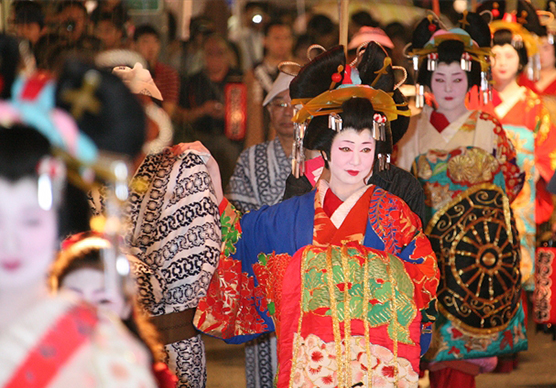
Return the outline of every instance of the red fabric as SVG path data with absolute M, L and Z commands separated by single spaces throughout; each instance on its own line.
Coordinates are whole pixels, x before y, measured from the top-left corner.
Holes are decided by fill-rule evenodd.
M 541 176 L 545 181 L 549 181 L 554 172 L 553 166 L 556 164 L 556 127 L 546 119 L 548 114 L 546 108 L 537 94 L 528 89 L 526 89 L 524 100 L 518 101 L 510 111 L 502 118 L 498 118 L 502 125 L 522 126 L 536 132 L 535 143 L 535 167 Z M 537 209 L 543 209 L 543 215 L 541 219 L 546 218 L 546 213 L 551 214 L 554 209 L 554 204 L 550 201 L 542 202 L 549 196 L 545 193 L 546 189 L 546 183 L 537 186 L 537 194 L 535 200 L 535 205 Z M 471 97 L 468 103 L 468 108 L 473 109 L 480 109 L 497 117 L 494 110 L 497 105 L 502 102 L 497 91 L 493 89 L 493 98 L 491 102 L 483 106 L 473 106 L 473 102 L 478 100 Z M 541 223 L 536 218 L 536 224 Z M 523 191 L 519 195 L 525 195 Z M 536 217 L 540 212 L 536 211 Z
M 179 380 L 178 379 L 175 374 L 171 372 L 166 364 L 162 362 L 157 362 L 152 365 L 153 373 L 154 377 L 156 378 L 157 384 L 159 388 L 175 388 Z
M 158 62 L 157 63 L 154 70 L 153 79 L 156 85 L 160 91 L 163 98 L 164 102 L 170 102 L 177 103 L 179 95 L 179 90 L 180 86 L 179 77 L 177 71 L 171 67 L 162 63 Z
M 28 79 L 24 86 L 21 96 L 22 99 L 25 100 L 33 101 L 43 89 L 44 87 L 51 79 L 45 72 L 36 72 L 32 77 Z
M 524 86 L 530 89 L 536 93 L 540 95 L 556 95 L 556 80 L 554 81 L 550 84 L 543 90 L 542 91 L 537 88 L 536 83 L 528 79 L 526 75 L 523 72 L 522 74 L 518 80 L 518 84 L 522 86 Z
M 444 368 L 436 371 L 429 371 L 430 388 L 448 388 L 453 387 L 457 385 L 458 388 L 476 388 L 475 375 L 468 374 L 458 370 L 450 368 Z
M 332 217 L 332 216 L 337 209 L 343 202 L 343 201 L 334 194 L 330 188 L 325 194 L 323 207 L 324 211 L 328 217 Z
M 430 123 L 440 134 L 450 123 L 446 117 L 442 114 L 437 112 L 438 111 L 433 111 L 431 114 L 430 119 Z
M 70 310 L 60 318 L 29 353 L 27 357 L 14 374 L 10 382 L 6 384 L 3 388 L 38 388 L 47 387 L 51 381 L 76 351 L 88 341 L 92 331 L 98 321 L 95 311 L 86 305 L 79 305 Z

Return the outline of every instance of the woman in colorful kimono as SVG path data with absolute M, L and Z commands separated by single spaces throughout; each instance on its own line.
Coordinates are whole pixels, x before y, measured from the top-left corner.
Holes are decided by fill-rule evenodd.
M 488 25 L 479 14 L 465 13 L 460 20 L 461 28 L 444 29 L 431 17 L 425 18 L 416 28 L 409 53 L 420 66 L 416 79 L 418 83 L 431 89 L 437 109 L 425 105 L 420 115 L 412 118 L 409 130 L 398 144 L 397 165 L 413 172 L 425 188 L 427 220 L 425 231 L 437 256 L 441 274 L 438 296 L 439 317 L 435 324 L 432 346 L 425 358 L 431 361 L 430 372 L 431 387 L 446 387 L 450 381 L 458 381 L 460 387 L 475 387 L 474 375 L 495 367 L 496 360 L 486 358 L 528 348 L 524 335 L 524 312 L 520 303 L 521 287 L 519 268 L 519 244 L 509 204 L 517 196 L 524 178 L 516 165 L 516 153 L 497 119 L 489 114 L 476 110 L 468 110 L 465 105 L 466 94 L 473 85 L 487 87 L 482 91 L 488 94 L 488 86 L 480 82 L 487 77 L 490 36 Z
M 225 200 L 221 203 L 223 238 L 223 253 L 205 299 L 199 305 L 195 319 L 196 326 L 203 331 L 232 343 L 246 342 L 261 333 L 276 330 L 278 341 L 277 387 L 319 387 L 384 386 L 417 387 L 421 348 L 426 348 L 429 342 L 422 343 L 421 334 L 430 331 L 430 316 L 424 312 L 434 300 L 438 279 L 436 261 L 419 219 L 402 200 L 373 185 L 365 185 L 373 169 L 387 168 L 387 143 L 390 138 L 389 122 L 394 126 L 407 109 L 396 104 L 389 93 L 404 98 L 395 88 L 391 62 L 381 45 L 371 43 L 354 66 L 347 65 L 342 46 L 319 55 L 303 68 L 289 86 L 293 102 L 301 107 L 294 119 L 298 132 L 307 124 L 303 143 L 307 148 L 321 150 L 330 170 L 330 181 L 320 180 L 315 190 L 273 206 L 250 212 L 241 217 Z M 217 165 L 210 158 L 207 165 L 215 182 L 219 182 Z M 218 198 L 223 199 L 221 188 L 216 187 Z
M 543 26 L 539 33 L 541 33 L 538 47 L 540 71 L 538 79 L 531 79 L 524 73 L 521 74 L 518 80 L 519 85 L 524 86 L 530 89 L 535 93 L 541 96 L 556 96 L 556 56 L 555 43 L 556 24 L 554 18 L 554 14 L 556 11 L 556 0 L 549 0 L 546 7 L 549 11 L 538 11 L 539 18 Z
M 71 116 L 60 110 L 54 108 L 54 84 L 43 75 L 32 76 L 25 82 L 20 79 L 14 83 L 14 101 L 0 103 L 2 122 L 0 130 L 0 252 L 0 387 L 155 387 L 146 351 L 125 329 L 119 320 L 67 295 L 50 296 L 46 286 L 47 273 L 58 246 L 58 235 L 75 215 L 66 199 L 71 199 L 66 188 L 66 167 L 73 177 L 81 176 L 75 166 L 91 166 L 97 162 L 98 152 L 91 139 L 79 131 Z M 15 60 L 12 56 L 2 56 L 2 62 Z M 60 156 L 70 163 L 65 164 Z
M 528 88 L 518 85 L 517 80 L 520 74 L 525 70 L 532 78 L 535 74 L 534 68 L 538 37 L 530 32 L 527 27 L 541 35 L 542 31 L 534 8 L 526 1 L 518 1 L 517 16 L 504 14 L 502 9 L 493 9 L 493 15 L 500 17 L 504 16 L 504 20 L 495 20 L 489 24 L 492 35 L 492 75 L 494 82 L 492 101 L 479 108 L 497 117 L 502 124 L 508 138 L 513 144 L 517 153 L 517 165 L 526 174 L 523 188 L 512 204 L 521 244 L 521 273 L 524 290 L 533 290 L 533 282 L 536 235 L 540 226 L 547 223 L 554 209 L 553 201 L 546 189 L 546 184 L 550 179 L 556 167 L 556 130 L 551 122 L 549 113 L 539 96 Z M 479 107 L 473 101 L 468 107 Z

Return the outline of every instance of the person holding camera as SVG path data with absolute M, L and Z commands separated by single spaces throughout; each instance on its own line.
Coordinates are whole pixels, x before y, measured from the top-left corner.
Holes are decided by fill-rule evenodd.
M 82 2 L 72 1 L 61 2 L 58 8 L 59 26 L 59 33 L 68 44 L 79 49 L 88 49 L 97 50 L 100 46 L 100 41 L 88 33 L 89 23 L 89 18 L 87 10 Z

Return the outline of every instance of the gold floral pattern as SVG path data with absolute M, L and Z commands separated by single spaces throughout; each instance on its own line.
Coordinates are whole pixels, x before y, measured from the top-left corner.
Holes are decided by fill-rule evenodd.
M 500 166 L 498 162 L 494 157 L 483 150 L 478 148 L 463 149 L 461 154 L 453 157 L 449 160 L 447 169 L 448 175 L 454 182 L 460 184 L 473 185 L 485 182 L 491 182 L 495 174 L 500 170 Z
M 437 182 L 433 183 L 427 181 L 424 186 L 425 195 L 426 197 L 425 202 L 428 207 L 438 210 L 451 201 L 452 197 L 449 185 L 450 184 L 442 185 Z

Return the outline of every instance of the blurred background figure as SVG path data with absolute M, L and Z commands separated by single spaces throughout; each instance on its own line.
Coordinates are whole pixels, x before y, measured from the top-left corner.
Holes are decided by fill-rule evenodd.
M 266 97 L 279 73 L 278 66 L 281 62 L 292 60 L 294 39 L 292 27 L 290 25 L 278 20 L 274 20 L 267 24 L 265 28 L 264 47 L 264 57 L 261 63 L 257 64 L 253 69 L 246 74 L 245 81 L 249 91 L 248 100 L 248 111 L 249 111 L 247 135 L 245 145 L 247 147 L 269 140 L 273 139 L 275 135 L 270 128 L 270 118 L 268 114 L 262 107 L 262 103 Z
M 94 21 L 94 36 L 101 42 L 101 50 L 107 50 L 123 48 L 125 39 L 124 21 L 118 14 L 104 13 L 100 13 Z
M 338 44 L 338 28 L 330 18 L 325 15 L 321 14 L 316 14 L 311 17 L 307 24 L 307 33 L 312 39 L 313 44 L 318 44 L 322 46 L 326 49 L 328 49 Z
M 264 107 L 269 111 L 271 125 L 277 136 L 272 140 L 252 146 L 241 153 L 225 193 L 229 201 L 242 213 L 258 209 L 264 205 L 273 205 L 281 201 L 285 190 L 286 180 L 291 172 L 291 158 L 293 139 L 293 110 L 289 93 L 289 85 L 293 76 L 284 73 L 280 73 L 263 103 Z M 261 336 L 247 343 L 245 348 L 246 386 L 250 388 L 272 386 L 277 367 L 276 333 L 269 333 Z
M 63 1 L 59 3 L 56 16 L 58 27 L 58 32 L 70 46 L 80 49 L 99 49 L 99 41 L 91 35 L 89 30 L 90 24 L 88 12 L 83 2 L 77 1 Z
M 239 155 L 243 148 L 243 139 L 236 140 L 227 136 L 225 118 L 232 106 L 226 103 L 226 91 L 229 84 L 242 85 L 242 75 L 240 70 L 232 66 L 233 53 L 226 39 L 217 34 L 213 34 L 205 38 L 203 50 L 205 65 L 203 70 L 190 77 L 182 89 L 180 100 L 180 105 L 177 115 L 177 120 L 186 126 L 181 129 L 180 139 L 200 140 L 210 151 L 222 169 L 222 181 L 225 186 L 233 172 L 234 166 Z
M 103 258 L 104 251 L 112 248 L 111 243 L 101 235 L 93 232 L 86 232 L 68 237 L 62 244 L 62 249 L 53 264 L 49 280 L 50 289 L 55 293 L 62 292 L 70 292 L 75 294 L 81 299 L 98 308 L 118 316 L 130 332 L 139 341 L 149 350 L 150 363 L 159 388 L 175 388 L 178 381 L 177 377 L 169 370 L 165 362 L 166 356 L 163 345 L 160 341 L 158 331 L 148 319 L 144 305 L 147 301 L 141 301 L 134 298 L 127 300 L 120 295 L 115 295 L 107 290 L 105 279 L 105 270 Z M 131 280 L 134 284 L 128 285 L 134 288 L 132 295 L 142 296 L 161 292 L 160 288 L 151 289 L 153 283 L 149 280 L 152 275 L 150 269 L 135 257 L 128 255 L 128 259 L 135 277 Z M 137 286 L 145 288 L 136 291 Z
M 161 42 L 159 33 L 154 27 L 148 24 L 144 24 L 137 27 L 133 36 L 133 41 L 132 48 L 144 57 L 147 62 L 154 81 L 161 93 L 163 98 L 162 106 L 171 118 L 176 108 L 178 100 L 180 87 L 179 77 L 177 71 L 171 67 L 159 61 L 161 50 Z
M 33 47 L 46 31 L 45 24 L 45 20 L 41 5 L 39 3 L 29 2 L 21 2 L 19 3 L 15 3 L 15 16 L 14 20 L 16 36 L 27 39 Z
M 259 1 L 250 1 L 245 4 L 242 15 L 242 26 L 241 33 L 234 31 L 230 31 L 230 40 L 238 44 L 242 54 L 241 60 L 242 64 L 242 69 L 245 73 L 252 69 L 263 60 L 264 54 L 264 50 L 265 30 L 270 18 L 268 11 L 269 4 Z

